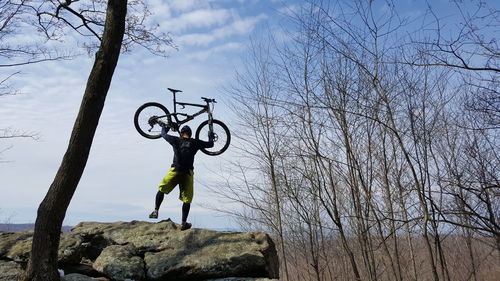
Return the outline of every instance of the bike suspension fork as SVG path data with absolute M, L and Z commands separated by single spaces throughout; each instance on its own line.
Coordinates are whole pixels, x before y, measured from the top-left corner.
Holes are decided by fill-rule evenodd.
M 209 114 L 208 119 L 209 132 L 213 132 L 213 119 L 212 114 Z
M 212 114 L 213 108 L 213 103 L 212 106 L 207 102 L 208 116 L 208 120 L 209 132 L 212 133 L 213 133 L 213 118 Z

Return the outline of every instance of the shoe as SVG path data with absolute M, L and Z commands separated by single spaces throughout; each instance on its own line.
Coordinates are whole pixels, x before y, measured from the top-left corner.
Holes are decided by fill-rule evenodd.
M 185 222 L 181 224 L 181 231 L 183 231 L 191 228 L 192 224 L 190 223 Z
M 155 210 L 149 215 L 149 218 L 153 219 L 157 219 L 158 217 L 158 212 L 159 211 Z

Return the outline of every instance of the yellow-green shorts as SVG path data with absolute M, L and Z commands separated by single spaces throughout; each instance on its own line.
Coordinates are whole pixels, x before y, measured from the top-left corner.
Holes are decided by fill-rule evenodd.
M 194 173 L 192 169 L 187 172 L 182 172 L 176 171 L 174 167 L 172 167 L 162 181 L 158 187 L 158 190 L 168 195 L 175 187 L 175 186 L 179 185 L 180 194 L 178 199 L 185 203 L 191 203 L 193 198 L 194 193 L 193 188 L 193 179 Z

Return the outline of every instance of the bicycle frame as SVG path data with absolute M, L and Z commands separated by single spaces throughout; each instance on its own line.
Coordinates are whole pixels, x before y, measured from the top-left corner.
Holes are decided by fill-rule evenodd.
M 219 120 L 213 118 L 216 100 L 211 98 L 201 97 L 204 103 L 199 103 L 177 102 L 175 93 L 183 91 L 169 88 L 173 95 L 173 108 L 168 109 L 165 105 L 157 102 L 148 102 L 143 104 L 135 111 L 134 118 L 134 126 L 140 135 L 149 139 L 158 139 L 165 135 L 166 131 L 179 132 L 181 125 L 190 121 L 202 114 L 207 112 L 207 119 L 203 118 L 191 137 L 206 142 L 213 142 L 213 146 L 199 149 L 204 153 L 212 156 L 219 155 L 226 151 L 230 144 L 231 140 L 231 134 L 226 124 Z M 188 105 L 190 108 L 185 110 Z
M 181 102 L 176 102 L 176 95 L 174 92 L 173 97 L 173 102 L 174 108 L 173 113 L 167 115 L 169 118 L 174 117 L 176 125 L 172 128 L 174 131 L 178 131 L 178 128 L 183 124 L 188 122 L 192 120 L 198 116 L 204 113 L 208 113 L 208 122 L 210 131 L 214 130 L 213 129 L 212 120 L 213 120 L 212 113 L 208 100 L 206 105 L 189 103 Z M 187 106 L 197 107 L 201 107 L 203 109 L 193 114 L 189 115 L 191 114 L 177 112 L 177 105 L 182 106 L 183 110 Z M 179 120 L 178 116 L 185 116 L 186 118 L 182 120 Z

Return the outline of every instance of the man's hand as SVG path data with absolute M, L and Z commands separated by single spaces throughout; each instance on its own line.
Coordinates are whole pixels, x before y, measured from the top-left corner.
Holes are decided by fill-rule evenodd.
M 148 122 L 150 126 L 153 126 L 157 124 L 158 122 L 158 118 L 155 116 L 153 116 L 149 118 Z
M 209 131 L 208 133 L 208 137 L 209 141 L 213 141 L 215 138 L 215 134 L 213 132 Z
M 163 127 L 167 127 L 167 124 L 160 120 L 156 120 L 156 122 L 159 126 Z

